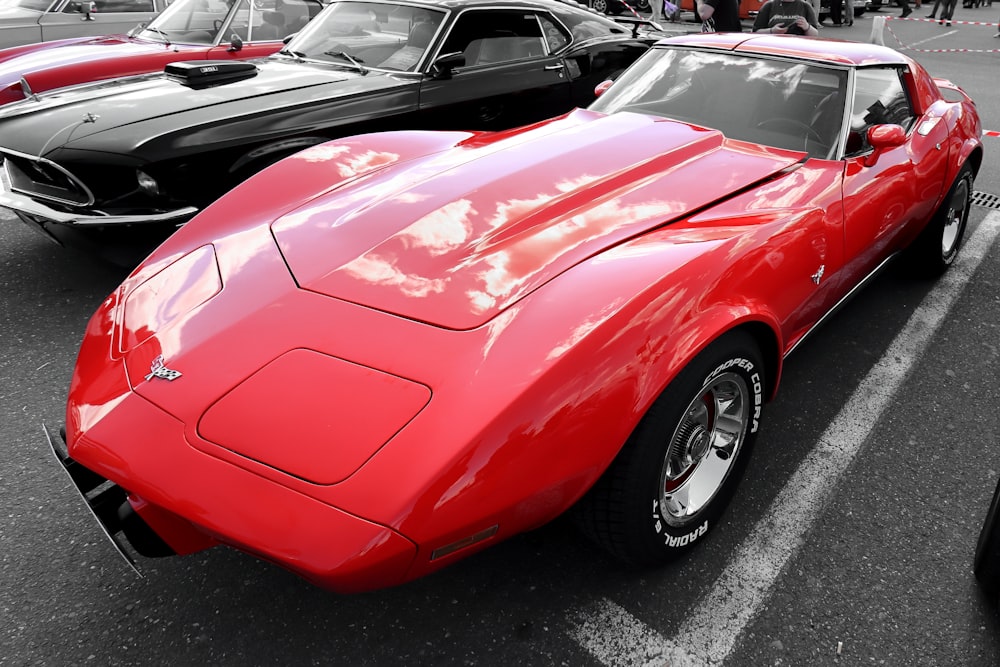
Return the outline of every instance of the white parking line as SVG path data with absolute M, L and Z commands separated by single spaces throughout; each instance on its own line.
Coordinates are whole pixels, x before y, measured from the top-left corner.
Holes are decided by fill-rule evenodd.
M 836 484 L 855 458 L 886 407 L 924 351 L 941 323 L 1000 233 L 1000 212 L 991 211 L 964 245 L 955 264 L 939 280 L 853 394 L 784 487 L 769 510 L 748 535 L 707 595 L 686 616 L 686 620 L 674 636 L 668 639 L 612 601 L 604 599 L 569 617 L 572 638 L 607 666 L 675 667 L 720 664 L 728 657 L 745 629 L 765 604 L 781 569 L 801 546 L 808 531 L 821 514 Z

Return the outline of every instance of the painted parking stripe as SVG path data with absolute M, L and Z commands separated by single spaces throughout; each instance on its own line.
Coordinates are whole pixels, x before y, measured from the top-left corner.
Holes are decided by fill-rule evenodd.
M 708 594 L 685 616 L 686 620 L 673 637 L 665 637 L 611 600 L 604 599 L 569 615 L 571 638 L 607 666 L 681 667 L 720 664 L 730 655 L 745 630 L 765 604 L 782 568 L 800 547 L 812 525 L 818 519 L 843 472 L 848 469 L 893 396 L 922 355 L 943 320 L 1000 233 L 1000 212 L 990 212 L 966 243 L 954 265 L 941 277 L 823 434 L 815 448 L 798 467 L 769 510 L 749 534 Z

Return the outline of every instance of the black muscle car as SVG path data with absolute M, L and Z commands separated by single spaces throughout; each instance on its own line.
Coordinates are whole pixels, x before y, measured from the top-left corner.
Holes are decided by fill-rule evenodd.
M 0 204 L 57 240 L 72 241 L 81 230 L 92 241 L 121 226 L 173 229 L 251 174 L 300 149 L 346 135 L 394 129 L 505 129 L 545 119 L 593 101 L 595 85 L 620 73 L 662 36 L 641 21 L 620 24 L 578 3 L 553 0 L 337 0 L 307 24 L 275 55 L 247 62 L 206 61 L 171 63 L 164 72 L 53 90 L 0 109 Z M 286 20 L 278 11 L 266 20 L 278 26 Z

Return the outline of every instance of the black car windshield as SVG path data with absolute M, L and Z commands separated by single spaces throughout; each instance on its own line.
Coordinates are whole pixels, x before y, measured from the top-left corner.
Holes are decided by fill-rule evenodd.
M 445 16 L 443 11 L 410 5 L 379 2 L 337 1 L 328 7 L 289 42 L 285 50 L 297 57 L 332 62 L 349 66 L 355 65 L 402 71 L 414 71 L 423 60 Z
M 746 56 L 693 49 L 656 48 L 644 55 L 591 106 L 592 110 L 607 113 L 628 111 L 661 116 L 718 130 L 730 138 L 786 149 L 804 151 L 815 157 L 830 158 L 836 156 L 844 125 L 848 70 L 787 59 Z

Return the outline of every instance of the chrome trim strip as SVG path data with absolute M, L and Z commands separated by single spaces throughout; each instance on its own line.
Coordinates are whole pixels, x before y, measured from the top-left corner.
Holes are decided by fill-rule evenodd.
M 30 196 L 34 195 L 42 198 L 73 206 L 90 206 L 95 202 L 95 198 L 91 190 L 81 181 L 70 172 L 56 163 L 43 157 L 28 154 L 18 151 L 7 149 L 0 149 L 0 158 L 4 154 L 13 155 L 25 159 L 45 164 L 64 174 L 68 180 L 77 185 L 87 197 L 87 201 L 83 203 L 51 197 L 47 197 L 34 193 L 18 189 L 14 189 L 9 182 L 4 184 L 6 189 L 12 192 L 18 192 Z M 4 174 L 6 177 L 6 164 L 4 164 Z
M 787 358 L 813 333 L 842 307 L 859 291 L 865 286 L 885 268 L 888 263 L 899 255 L 899 250 L 889 256 L 858 283 L 828 311 L 804 334 L 799 339 L 784 355 L 783 358 Z

